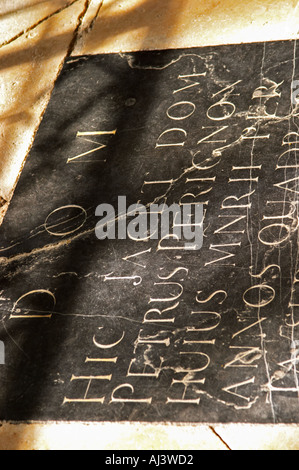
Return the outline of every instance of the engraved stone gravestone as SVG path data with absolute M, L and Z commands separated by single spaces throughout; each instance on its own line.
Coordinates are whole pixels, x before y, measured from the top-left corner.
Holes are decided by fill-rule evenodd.
M 0 416 L 2 420 L 40 420 L 218 422 L 298 422 L 299 282 L 298 251 L 298 161 L 299 113 L 296 84 L 298 66 L 296 41 L 77 57 L 66 60 L 1 229 L 0 267 L 1 319 L 0 340 L 5 344 L 5 364 L 0 366 Z M 124 217 L 127 207 L 137 203 L 146 208 L 155 203 L 160 217 L 166 205 L 203 206 L 203 246 L 199 249 L 189 249 L 175 237 L 135 237 L 122 229 L 133 219 Z M 102 203 L 115 209 L 113 236 L 100 241 L 95 230 L 104 213 L 95 212 Z

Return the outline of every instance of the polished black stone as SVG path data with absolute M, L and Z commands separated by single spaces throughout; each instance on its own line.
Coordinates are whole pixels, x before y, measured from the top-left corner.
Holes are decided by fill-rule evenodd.
M 209 422 L 299 422 L 298 382 L 299 320 L 298 205 L 299 183 L 298 166 L 299 109 L 296 104 L 298 71 L 298 49 L 294 41 L 78 57 L 66 60 L 1 229 L 0 264 L 0 339 L 5 345 L 5 364 L 0 366 L 0 419 L 5 420 L 43 420 Z M 127 204 L 204 203 L 204 241 L 201 250 L 187 250 L 176 240 L 138 240 L 130 239 L 99 240 L 95 235 L 95 228 L 100 219 L 94 212 L 100 203 L 112 204 L 119 220 L 118 196 L 126 196 Z

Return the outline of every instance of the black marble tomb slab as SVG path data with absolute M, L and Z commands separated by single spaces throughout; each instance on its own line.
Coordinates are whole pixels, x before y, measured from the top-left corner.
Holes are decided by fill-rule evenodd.
M 282 42 L 77 57 L 66 60 L 1 229 L 0 262 L 0 340 L 5 344 L 5 364 L 0 366 L 0 420 L 43 420 L 208 422 L 299 423 L 298 379 L 299 323 L 298 207 L 299 182 L 298 167 L 299 110 L 295 103 L 293 83 L 299 76 L 296 42 Z M 200 251 L 185 250 L 168 240 L 97 240 L 95 208 L 103 202 L 117 208 L 118 196 L 126 196 L 127 204 L 204 203 L 204 243 Z

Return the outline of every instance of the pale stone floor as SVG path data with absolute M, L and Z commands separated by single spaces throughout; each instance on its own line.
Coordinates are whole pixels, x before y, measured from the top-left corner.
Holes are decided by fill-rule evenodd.
M 297 38 L 299 27 L 299 2 L 294 0 L 171 0 L 0 0 L 0 132 L 0 209 L 3 216 L 11 199 L 17 181 L 64 60 L 69 55 L 91 54 L 113 52 L 227 44 Z M 299 450 L 299 430 L 297 426 L 257 426 L 247 425 L 187 426 L 136 424 L 38 423 L 23 425 L 4 423 L 0 428 L 0 449 L 100 449 L 119 450 L 123 449 L 168 450 L 210 449 L 215 450 L 240 449 Z

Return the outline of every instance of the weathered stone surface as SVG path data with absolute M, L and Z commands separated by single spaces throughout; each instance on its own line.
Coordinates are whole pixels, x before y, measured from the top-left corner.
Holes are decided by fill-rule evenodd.
M 85 5 L 85 0 L 58 0 L 43 2 L 33 0 L 25 2 L 1 2 L 0 11 L 0 59 L 1 67 L 0 90 L 0 132 L 1 138 L 0 161 L 0 197 L 5 201 L 10 201 L 16 183 L 40 122 L 43 113 L 48 103 L 53 86 L 64 60 L 70 49 L 80 17 Z M 0 222 L 3 217 L 0 213 Z
M 298 37 L 298 25 L 299 13 L 297 0 L 264 0 L 260 1 L 252 0 L 248 1 L 245 8 L 243 3 L 232 0 L 219 1 L 215 0 L 164 0 L 160 2 L 153 0 L 104 0 L 102 8 L 93 28 L 85 38 L 77 44 L 74 54 L 95 54 L 100 53 L 175 48 L 241 43 L 289 39 L 294 39 Z M 103 0 L 92 0 L 93 7 L 89 13 L 95 12 L 96 5 Z

